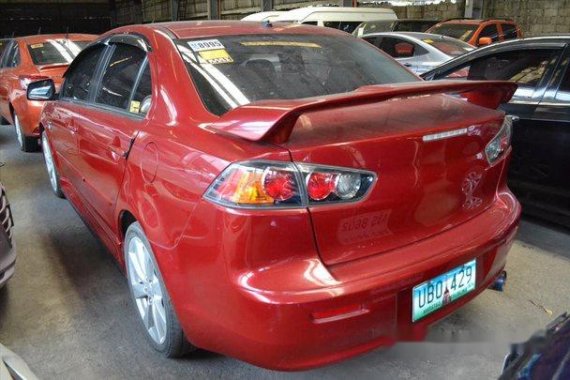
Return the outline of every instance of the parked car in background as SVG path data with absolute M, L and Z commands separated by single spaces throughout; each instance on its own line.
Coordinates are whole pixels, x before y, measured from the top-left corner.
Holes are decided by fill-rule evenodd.
M 427 33 L 439 34 L 459 39 L 476 47 L 489 45 L 493 43 L 516 39 L 523 37 L 521 30 L 513 20 L 507 19 L 486 19 L 482 20 L 476 19 L 451 19 L 438 23 L 427 30 Z
M 0 63 L 0 121 L 14 125 L 21 149 L 26 152 L 36 151 L 38 147 L 39 129 L 39 116 L 44 103 L 38 102 L 31 102 L 26 99 L 26 88 L 29 81 L 45 78 L 52 78 L 58 87 L 61 82 L 63 73 L 76 55 L 91 41 L 97 37 L 93 35 L 77 34 L 59 34 L 55 35 L 38 35 L 11 39 L 5 42 L 5 50 Z
M 278 16 L 274 21 L 295 23 L 330 27 L 344 31 L 348 33 L 352 33 L 358 25 L 365 21 L 380 20 L 396 20 L 397 16 L 393 10 L 388 8 L 344 7 L 322 6 L 310 6 L 296 9 L 286 12 Z
M 474 47 L 466 43 L 456 39 L 439 35 L 424 33 L 403 32 L 399 33 L 393 32 L 387 32 L 385 33 L 375 33 L 363 36 L 363 39 L 379 48 L 394 58 L 403 65 L 418 74 L 425 72 L 455 57 L 474 50 Z
M 14 224 L 10 206 L 6 194 L 5 189 L 0 182 L 0 288 L 4 286 L 14 273 L 16 257 L 16 251 L 14 246 L 13 233 Z
M 286 12 L 284 11 L 266 11 L 262 12 L 259 12 L 251 14 L 242 18 L 241 20 L 244 21 L 271 21 L 275 20 L 278 16 Z
M 494 45 L 468 53 L 422 75 L 427 80 L 444 79 L 493 80 L 508 80 L 518 83 L 518 88 L 510 102 L 501 107 L 509 114 L 515 115 L 520 119 L 514 128 L 513 139 L 513 154 L 509 174 L 509 185 L 523 204 L 525 212 L 570 226 L 570 178 L 569 174 L 570 160 L 570 151 L 568 143 L 570 139 L 570 36 L 559 37 L 553 36 L 523 39 Z
M 361 37 L 367 34 L 385 32 L 424 32 L 437 23 L 437 20 L 411 19 L 399 19 L 397 20 L 383 20 L 367 21 L 360 24 L 352 33 L 357 37 Z
M 527 380 L 542 379 L 561 380 L 570 379 L 570 314 L 564 313 L 548 325 L 545 330 L 535 334 L 526 342 L 511 345 L 511 352 L 505 357 L 503 372 L 498 380 Z
M 520 206 L 506 186 L 504 175 L 508 165 L 511 120 L 495 107 L 509 99 L 517 85 L 506 82 L 424 82 L 369 44 L 335 29 L 298 26 L 290 28 L 237 21 L 205 22 L 200 21 L 127 26 L 108 32 L 74 59 L 58 97 L 51 79 L 29 84 L 28 97 L 48 100 L 41 117 L 43 151 L 53 191 L 69 200 L 125 268 L 137 315 L 152 346 L 167 356 L 179 356 L 192 346 L 226 354 L 261 366 L 278 369 L 299 369 L 324 365 L 403 339 L 423 339 L 430 325 L 443 318 L 492 285 L 501 274 L 520 218 Z

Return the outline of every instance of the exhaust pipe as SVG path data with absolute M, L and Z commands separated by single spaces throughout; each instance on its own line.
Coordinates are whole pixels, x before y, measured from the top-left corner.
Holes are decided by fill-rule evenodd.
M 503 270 L 498 276 L 495 280 L 495 282 L 489 287 L 493 290 L 500 291 L 500 292 L 504 291 L 505 283 L 506 285 L 507 276 L 507 272 Z

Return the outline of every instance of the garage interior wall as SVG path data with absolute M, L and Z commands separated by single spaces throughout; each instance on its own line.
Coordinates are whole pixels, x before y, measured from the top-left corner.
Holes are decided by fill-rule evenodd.
M 273 4 L 273 9 L 284 10 L 320 3 L 342 5 L 352 2 L 347 0 L 313 1 L 285 0 L 83 0 L 39 0 L 31 1 L 11 0 L 0 0 L 0 36 L 23 35 L 39 33 L 70 32 L 102 33 L 111 27 L 129 24 L 166 21 L 174 19 L 187 20 L 208 19 L 209 1 L 215 1 L 217 6 L 216 13 L 210 18 L 239 19 L 248 14 L 260 11 L 264 4 Z M 520 25 L 525 35 L 530 36 L 570 32 L 570 0 L 483 0 L 483 16 L 487 18 L 501 17 L 512 18 Z M 458 0 L 454 2 L 445 1 L 438 4 L 411 6 L 397 6 L 393 7 L 399 18 L 417 18 L 444 19 L 462 17 L 465 13 L 465 0 Z
M 55 33 L 76 32 L 100 34 L 111 27 L 110 1 L 106 0 L 93 0 L 75 1 L 55 0 L 47 1 L 38 0 L 34 1 L 0 1 L 0 36 L 4 37 L 28 35 L 40 33 Z

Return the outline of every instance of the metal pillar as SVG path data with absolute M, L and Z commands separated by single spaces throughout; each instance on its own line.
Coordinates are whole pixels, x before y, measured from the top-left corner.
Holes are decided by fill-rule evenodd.
M 273 0 L 262 0 L 261 3 L 261 11 L 272 11 L 273 9 Z
M 170 4 L 170 8 L 171 20 L 173 21 L 177 21 L 179 18 L 179 13 L 178 15 L 179 7 L 179 0 L 171 0 Z
M 220 15 L 220 0 L 207 0 L 208 15 L 208 19 L 212 20 L 216 20 L 221 18 Z

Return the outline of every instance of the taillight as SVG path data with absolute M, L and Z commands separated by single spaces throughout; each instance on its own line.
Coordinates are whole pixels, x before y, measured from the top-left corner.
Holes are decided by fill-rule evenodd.
M 487 145 L 485 149 L 486 156 L 489 163 L 494 164 L 508 149 L 510 147 L 512 132 L 513 117 L 508 115 L 504 119 L 503 125 L 497 134 Z
M 216 203 L 232 207 L 251 207 L 255 208 L 272 207 L 305 207 L 309 205 L 357 201 L 363 198 L 371 187 L 375 179 L 375 175 L 370 172 L 358 170 L 317 165 L 300 164 L 269 161 L 253 161 L 233 164 L 226 168 L 205 193 L 206 198 Z
M 51 78 L 45 76 L 39 75 L 21 75 L 20 77 L 19 75 L 20 86 L 22 90 L 27 90 L 28 85 L 32 82 L 49 79 Z

